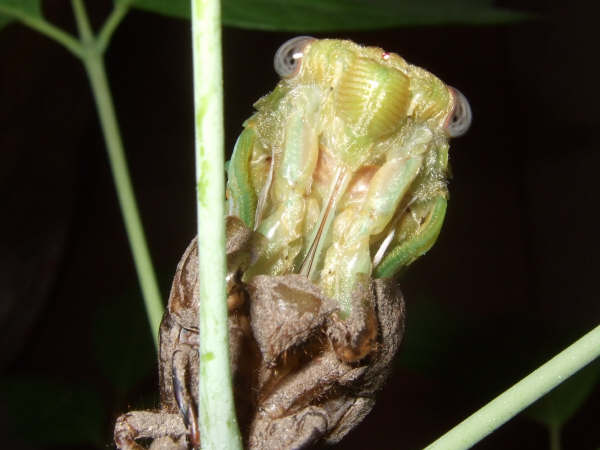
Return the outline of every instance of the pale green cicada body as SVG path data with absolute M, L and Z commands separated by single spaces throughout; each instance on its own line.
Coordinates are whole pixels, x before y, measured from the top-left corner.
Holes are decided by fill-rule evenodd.
M 258 274 L 279 275 L 293 273 L 304 274 L 340 303 L 342 314 L 350 313 L 352 292 L 361 279 L 391 277 L 429 250 L 438 237 L 446 212 L 449 138 L 463 134 L 469 126 L 472 113 L 464 96 L 428 72 L 407 62 L 399 56 L 374 47 L 362 47 L 352 42 L 298 37 L 285 43 L 275 55 L 275 67 L 282 79 L 273 91 L 255 103 L 256 113 L 246 121 L 229 164 L 227 189 L 229 214 L 237 216 L 256 232 L 254 251 L 246 277 Z

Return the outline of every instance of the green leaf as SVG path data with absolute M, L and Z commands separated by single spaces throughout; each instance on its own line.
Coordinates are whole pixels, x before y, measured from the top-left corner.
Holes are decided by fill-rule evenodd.
M 222 19 L 224 25 L 242 28 L 253 29 L 302 32 L 379 29 L 411 25 L 429 25 L 453 23 L 486 24 L 512 22 L 529 18 L 527 14 L 493 7 L 491 0 L 296 0 L 222 0 Z M 134 7 L 174 17 L 189 18 L 189 0 L 134 0 Z
M 575 413 L 583 404 L 600 379 L 600 360 L 592 363 L 571 377 L 531 406 L 524 412 L 527 416 L 549 427 L 556 427 L 560 429 Z
M 100 447 L 104 444 L 103 429 L 103 405 L 99 392 L 84 386 L 75 386 L 60 382 L 40 378 L 12 377 L 0 378 L 0 408 L 5 408 L 4 415 L 8 420 L 9 437 L 15 437 L 38 444 L 59 445 L 95 444 Z
M 21 17 L 30 17 L 41 18 L 42 16 L 41 4 L 40 0 L 0 0 L 0 30 L 13 21 Z
M 0 14 L 10 17 L 28 16 L 33 17 L 40 18 L 42 17 L 41 0 L 0 0 Z M 2 20 L 0 16 L 0 24 Z
M 440 371 L 440 367 L 447 367 L 453 365 L 453 355 L 447 348 L 458 347 L 459 333 L 465 326 L 452 310 L 445 308 L 438 302 L 433 299 L 423 295 L 419 300 L 412 301 L 407 314 L 409 324 L 407 328 L 397 362 L 400 366 L 427 374 L 434 374 Z
M 187 19 L 190 19 L 190 0 L 133 0 L 132 6 L 136 8 L 160 14 L 171 17 Z M 131 0 L 115 0 L 118 2 L 128 2 Z
M 0 30 L 10 23 L 12 20 L 10 17 L 6 16 L 0 14 Z
M 94 357 L 98 363 L 99 369 L 112 383 L 119 395 L 123 395 L 155 370 L 156 355 L 150 329 L 148 324 L 141 297 L 132 293 L 121 298 L 116 302 L 104 305 L 97 311 L 94 319 L 92 332 Z
M 403 1 L 391 0 L 254 0 L 250 8 L 247 2 L 240 0 L 223 0 L 223 24 L 237 27 L 300 32 L 352 30 L 369 30 L 411 25 L 431 25 L 453 23 L 473 23 L 480 24 L 505 22 L 523 19 L 523 14 L 490 7 L 487 1 L 470 2 L 462 0 L 407 0 Z

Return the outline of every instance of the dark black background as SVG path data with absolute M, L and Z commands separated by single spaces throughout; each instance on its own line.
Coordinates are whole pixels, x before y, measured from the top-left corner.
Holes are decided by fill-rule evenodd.
M 406 345 L 392 380 L 380 396 L 375 410 L 338 448 L 421 448 L 599 322 L 598 279 L 598 134 L 600 95 L 595 16 L 582 4 L 530 0 L 501 4 L 539 14 L 538 20 L 512 25 L 478 27 L 464 26 L 423 27 L 371 32 L 315 35 L 346 38 L 394 51 L 461 90 L 470 100 L 474 116 L 471 132 L 451 144 L 451 196 L 446 223 L 436 246 L 412 267 L 401 282 L 409 306 Z M 99 368 L 91 337 L 97 312 L 129 301 L 137 314 L 130 320 L 144 323 L 135 276 L 92 99 L 82 65 L 60 46 L 22 26 L 13 25 L 0 33 L 0 185 L 2 196 L 0 231 L 0 368 L 10 377 L 36 376 L 92 386 L 105 398 L 104 427 L 108 447 L 114 418 L 156 389 L 155 367 L 134 390 L 118 396 Z M 107 54 L 107 65 L 135 189 L 152 254 L 166 298 L 173 270 L 195 230 L 192 91 L 189 23 L 134 10 L 122 23 Z M 253 102 L 276 84 L 271 58 L 279 45 L 294 34 L 223 29 L 227 149 L 231 149 Z M 481 449 L 548 448 L 546 428 L 520 415 L 476 446 Z M 597 388 L 563 430 L 563 448 L 594 449 L 600 445 L 600 392 Z M 53 22 L 74 31 L 68 2 L 47 1 L 45 12 Z M 98 25 L 109 11 L 110 2 L 87 2 Z M 152 354 L 149 332 L 142 348 L 135 346 L 126 351 Z M 18 441 L 12 448 L 41 448 Z M 115 335 L 128 333 L 115 324 Z

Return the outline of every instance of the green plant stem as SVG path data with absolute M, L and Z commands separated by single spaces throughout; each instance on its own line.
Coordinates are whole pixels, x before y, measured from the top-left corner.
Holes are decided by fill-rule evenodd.
M 194 96 L 195 114 L 195 141 L 198 217 L 199 291 L 200 300 L 199 313 L 200 347 L 199 412 L 201 442 L 204 449 L 242 449 L 241 440 L 236 419 L 230 365 L 225 276 L 226 268 L 224 220 L 224 148 L 220 2 L 216 0 L 191 0 Z
M 112 13 L 106 21 L 98 37 L 95 37 L 89 23 L 83 2 L 79 0 L 72 0 L 72 5 L 80 36 L 79 40 L 48 22 L 41 16 L 30 15 L 15 7 L 0 5 L 0 13 L 17 20 L 61 44 L 83 62 L 90 82 L 100 120 L 119 201 L 136 268 L 155 345 L 158 350 L 158 333 L 163 311 L 162 302 L 133 191 L 118 125 L 114 106 L 104 66 L 103 55 L 115 30 L 130 9 L 131 1 L 116 3 Z
M 103 53 L 106 50 L 114 32 L 118 26 L 130 10 L 130 5 L 132 1 L 127 2 L 120 2 L 116 3 L 111 13 L 105 22 L 98 34 L 97 41 L 99 50 Z
M 53 25 L 40 17 L 36 17 L 25 14 L 18 9 L 8 6 L 0 5 L 0 13 L 7 16 L 15 19 L 46 36 L 61 44 L 69 51 L 78 58 L 82 58 L 84 54 L 84 51 L 80 42 L 68 33 Z
M 561 425 L 553 424 L 549 426 L 548 425 L 550 448 L 550 450 L 561 450 Z
M 87 73 L 96 104 L 108 154 L 109 160 L 124 221 L 145 303 L 146 310 L 156 348 L 158 348 L 158 333 L 163 311 L 162 302 L 139 214 L 130 178 L 111 93 L 104 65 L 102 52 L 93 35 L 82 0 L 72 0 L 72 4 L 81 39 L 83 50 L 81 58 Z
M 600 326 L 598 326 L 577 341 L 496 398 L 431 444 L 426 449 L 464 449 L 469 448 L 506 422 L 525 408 L 540 398 L 563 381 L 591 362 L 600 355 Z

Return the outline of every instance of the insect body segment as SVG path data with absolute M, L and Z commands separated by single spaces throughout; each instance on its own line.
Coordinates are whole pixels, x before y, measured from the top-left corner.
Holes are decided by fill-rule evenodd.
M 300 37 L 283 45 L 276 55 L 275 64 L 283 78 L 273 92 L 256 102 L 257 112 L 248 120 L 232 157 L 228 181 L 230 210 L 236 212 L 248 226 L 253 226 L 263 238 L 245 275 L 303 273 L 320 285 L 327 294 L 339 301 L 343 311 L 348 312 L 357 274 L 391 277 L 428 250 L 437 238 L 445 214 L 448 138 L 466 132 L 472 115 L 465 97 L 423 69 L 409 64 L 397 55 L 372 47 L 361 47 L 349 41 L 322 40 Z

